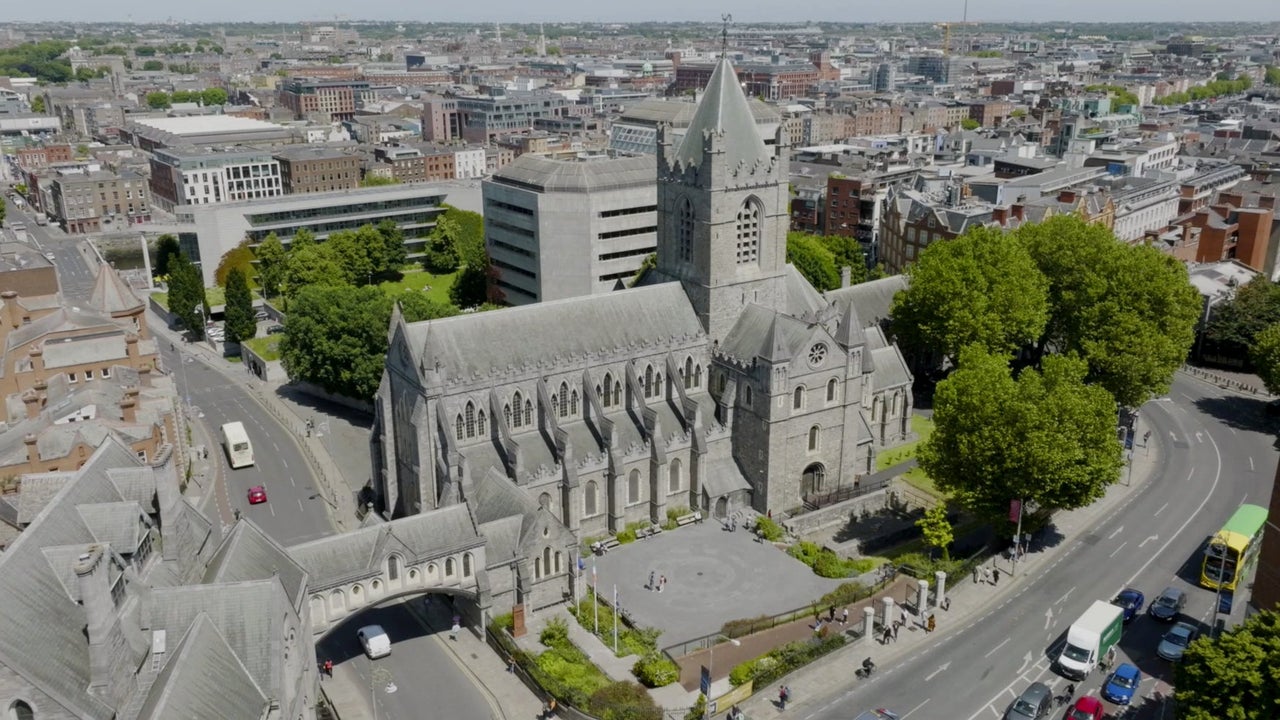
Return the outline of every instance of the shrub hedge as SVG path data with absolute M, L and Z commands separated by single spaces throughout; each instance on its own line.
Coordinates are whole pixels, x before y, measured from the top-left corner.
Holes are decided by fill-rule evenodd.
M 618 657 L 637 655 L 643 656 L 649 652 L 657 649 L 657 641 L 662 631 L 651 628 L 634 627 L 619 618 Z M 594 632 L 596 615 L 594 604 L 598 602 L 594 592 L 588 589 L 586 597 L 569 609 L 582 627 L 590 632 Z M 598 606 L 600 632 L 596 634 L 606 646 L 612 648 L 612 630 L 614 623 L 614 612 L 609 605 L 599 601 Z
M 671 684 L 679 679 L 680 669 L 673 661 L 660 651 L 656 650 L 651 650 L 637 660 L 632 669 L 633 673 L 644 686 L 652 688 L 661 687 Z
M 758 534 L 765 540 L 771 542 L 776 542 L 782 540 L 785 535 L 783 528 L 769 517 L 759 517 L 756 522 L 756 529 Z
M 853 576 L 870 569 L 875 565 L 868 566 L 867 559 L 849 560 L 843 559 L 831 550 L 808 541 L 800 541 L 788 549 L 789 554 L 812 568 L 817 575 L 826 578 L 841 578 Z
M 736 687 L 752 679 L 758 687 L 768 684 L 788 673 L 813 661 L 837 649 L 845 644 L 846 638 L 843 633 L 837 633 L 821 638 L 795 641 L 774 649 L 764 655 L 740 664 L 730 672 L 730 683 Z

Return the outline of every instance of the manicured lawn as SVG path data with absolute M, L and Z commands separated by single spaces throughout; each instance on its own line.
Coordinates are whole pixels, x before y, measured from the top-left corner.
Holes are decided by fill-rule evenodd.
M 916 440 L 882 451 L 876 457 L 876 471 L 881 470 L 915 457 L 915 453 L 918 445 L 929 437 L 934 429 L 934 425 L 931 419 L 923 416 L 913 415 L 911 419 L 911 429 L 917 436 Z
M 451 304 L 449 292 L 455 281 L 456 273 L 437 275 L 421 270 L 405 271 L 401 280 L 397 282 L 383 282 L 378 285 L 388 295 L 396 294 L 403 290 L 424 291 L 430 300 L 446 305 Z
M 210 307 L 216 307 L 225 304 L 225 290 L 221 287 L 215 286 L 206 289 L 206 298 Z M 168 293 L 164 291 L 156 291 L 151 294 L 158 304 L 169 310 L 168 301 Z
M 279 334 L 275 334 L 262 337 L 254 338 L 243 343 L 266 361 L 275 361 L 280 359 L 279 345 L 283 335 Z

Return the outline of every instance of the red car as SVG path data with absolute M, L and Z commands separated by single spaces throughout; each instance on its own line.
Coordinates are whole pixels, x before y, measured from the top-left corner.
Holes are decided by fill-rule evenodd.
M 253 486 L 248 491 L 248 500 L 249 504 L 254 505 L 267 502 L 267 495 L 264 486 Z
M 1067 713 L 1065 720 L 1101 720 L 1104 715 L 1104 709 L 1101 701 L 1097 698 L 1089 696 L 1084 696 L 1079 699 Z

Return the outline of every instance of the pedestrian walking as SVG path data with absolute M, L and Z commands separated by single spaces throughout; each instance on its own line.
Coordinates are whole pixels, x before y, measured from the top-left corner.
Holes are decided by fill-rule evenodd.
M 974 584 L 977 584 L 979 580 L 980 569 L 979 566 L 974 566 L 972 574 Z
M 849 609 L 847 607 L 843 609 L 841 617 L 841 625 L 846 625 L 848 620 L 849 613 Z
M 333 661 L 330 659 L 326 659 L 323 668 L 325 673 L 329 678 L 333 678 Z
M 898 640 L 897 639 L 899 628 L 901 627 L 901 623 L 894 623 L 892 627 L 893 632 L 892 635 L 894 641 Z
M 456 641 L 460 628 L 460 616 L 456 615 L 453 618 L 450 634 L 450 640 Z
M 836 608 L 833 603 L 829 608 L 828 618 L 828 622 L 834 622 L 836 612 Z
M 790 699 L 790 693 L 789 689 L 785 684 L 779 688 L 779 702 L 781 710 L 785 710 L 787 701 Z
M 737 519 L 736 515 L 730 518 L 730 531 L 735 533 L 737 525 Z
M 665 586 L 667 582 L 665 575 L 660 577 L 658 589 L 660 593 L 665 590 Z
M 814 616 L 814 626 L 816 627 L 820 622 L 820 611 L 815 608 L 813 618 Z
M 648 585 L 646 587 L 652 591 L 656 590 L 656 586 L 655 581 L 656 575 L 655 571 L 651 570 L 649 577 Z
M 998 583 L 1000 575 L 1000 571 L 996 568 L 992 568 L 992 584 L 998 587 Z
M 557 702 L 553 696 L 548 701 L 544 707 L 543 718 L 546 719 L 554 717 L 557 707 Z
M 891 626 L 885 626 L 882 635 L 881 641 L 882 645 L 887 645 L 892 640 L 893 636 L 893 630 Z
M 936 622 L 934 614 L 931 613 L 928 617 L 926 628 L 926 633 L 932 633 L 936 628 Z

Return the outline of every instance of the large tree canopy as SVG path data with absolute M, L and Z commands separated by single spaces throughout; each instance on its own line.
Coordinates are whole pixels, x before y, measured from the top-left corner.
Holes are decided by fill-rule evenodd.
M 1089 379 L 1103 386 L 1123 405 L 1136 407 L 1154 394 L 1166 392 L 1173 373 L 1185 360 L 1194 339 L 1195 326 L 1201 306 L 1200 296 L 1190 283 L 1184 265 L 1150 247 L 1122 245 L 1105 226 L 1086 223 L 1075 215 L 1062 215 L 1038 224 L 1023 225 L 1013 234 L 1024 243 L 1049 285 L 1049 321 L 1032 354 L 1038 357 L 1045 352 L 1077 353 L 1089 363 Z
M 793 265 L 818 291 L 823 292 L 838 288 L 840 284 L 840 276 L 833 253 L 824 246 L 815 236 L 797 232 L 792 232 L 787 234 L 786 247 L 786 260 Z
M 1280 717 L 1280 614 L 1273 610 L 1265 610 L 1247 619 L 1242 625 L 1222 633 L 1216 640 L 1203 637 L 1192 643 L 1185 652 L 1181 662 L 1175 665 L 1175 697 L 1178 709 L 1178 717 L 1187 720 L 1269 720 Z
M 281 349 L 284 365 L 291 378 L 312 382 L 331 392 L 361 399 L 371 398 L 375 394 L 382 375 L 387 344 L 387 329 L 393 305 L 399 300 L 406 320 L 410 322 L 451 315 L 454 309 L 429 301 L 419 293 L 409 293 L 397 298 L 389 297 L 378 288 L 366 287 L 312 285 L 301 288 L 291 302 Z
M 178 253 L 169 263 L 169 287 L 168 298 L 170 310 L 178 320 L 191 334 L 194 340 L 201 340 L 204 336 L 205 319 L 210 314 L 201 272 L 183 255 Z
M 1072 356 L 1046 356 L 1042 370 L 1027 367 L 1014 379 L 1007 358 L 973 344 L 960 352 L 958 369 L 938 386 L 934 400 L 935 431 L 918 450 L 919 463 L 939 487 L 950 492 L 967 507 L 990 519 L 1005 517 L 1011 499 L 1032 500 L 1042 508 L 1069 509 L 1085 506 L 1102 496 L 1107 486 L 1118 478 L 1123 455 L 1115 434 L 1115 403 L 1105 389 L 1085 383 L 1087 365 Z
M 1258 277 L 1237 290 L 1229 301 L 1221 302 L 1214 306 L 1204 333 L 1205 353 L 1241 357 L 1253 345 L 1256 335 L 1265 328 L 1280 321 L 1280 286 L 1264 277 Z
M 1280 323 L 1269 326 L 1255 336 L 1254 343 L 1250 349 L 1249 357 L 1258 375 L 1270 393 L 1274 395 L 1280 394 Z
M 975 343 L 994 352 L 1007 353 L 1040 337 L 1046 325 L 1048 282 L 1036 266 L 1026 248 L 1013 236 L 996 229 L 982 227 L 975 229 L 956 239 L 931 245 L 907 271 L 909 286 L 895 297 L 892 308 L 893 328 L 899 340 L 908 350 L 918 353 L 937 353 L 953 359 L 962 347 Z
M 254 337 L 257 329 L 252 302 L 252 298 L 244 272 L 238 268 L 234 268 L 229 271 L 226 283 L 224 314 L 225 318 L 226 338 L 229 343 L 239 343 Z

